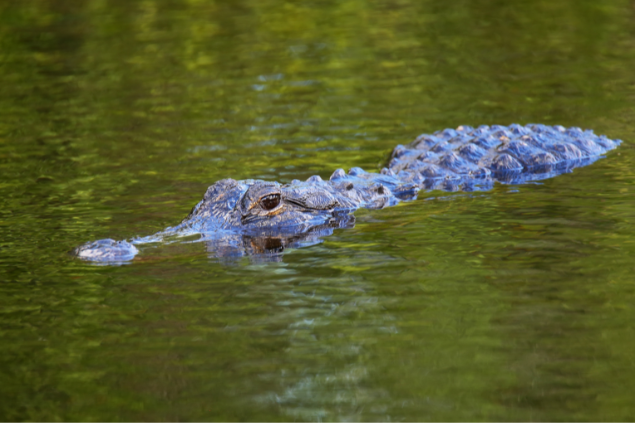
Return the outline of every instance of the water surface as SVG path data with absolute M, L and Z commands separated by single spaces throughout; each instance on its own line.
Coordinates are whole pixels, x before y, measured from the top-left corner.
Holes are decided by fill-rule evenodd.
M 0 4 L 0 419 L 5 420 L 438 420 L 635 420 L 635 278 L 634 184 L 635 180 L 635 10 L 629 1 L 545 0 L 514 2 L 475 0 L 213 1 L 191 0 L 19 0 Z M 74 259 L 68 252 L 83 242 L 108 237 L 120 239 L 150 234 L 181 221 L 213 182 L 227 177 L 288 181 L 317 174 L 326 179 L 337 167 L 379 170 L 393 146 L 447 126 L 514 123 L 577 125 L 625 141 L 620 148 L 595 164 L 538 184 L 500 185 L 485 193 L 421 192 L 418 199 L 386 210 L 357 210 L 355 228 L 339 230 L 318 245 L 288 250 L 271 260 L 212 258 L 201 242 L 149 246 L 128 266 L 97 266 Z

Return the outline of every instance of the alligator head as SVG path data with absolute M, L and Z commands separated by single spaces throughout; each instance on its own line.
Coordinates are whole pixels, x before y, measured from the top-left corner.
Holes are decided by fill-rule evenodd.
M 180 224 L 148 237 L 134 239 L 130 241 L 101 240 L 85 244 L 75 250 L 75 254 L 82 259 L 103 262 L 122 262 L 131 260 L 138 252 L 135 245 L 162 241 L 171 237 L 200 234 L 201 240 L 206 242 L 210 251 L 214 246 L 220 256 L 225 250 L 233 257 L 239 250 L 248 255 L 277 250 L 266 246 L 273 245 L 289 246 L 316 242 L 320 236 L 325 236 L 335 228 L 354 226 L 354 221 L 349 214 L 359 207 L 379 208 L 393 204 L 397 201 L 391 190 L 380 183 L 357 177 L 353 182 L 346 180 L 346 189 L 340 186 L 345 180 L 337 171 L 337 181 L 324 181 L 318 176 L 313 176 L 304 182 L 295 180 L 289 184 L 252 180 L 239 181 L 231 179 L 221 180 L 209 187 L 203 198 Z M 254 244 L 266 248 L 251 248 Z
M 276 231 L 281 228 L 295 227 L 295 232 L 303 232 L 302 228 L 307 228 L 326 223 L 337 215 L 347 214 L 357 208 L 355 203 L 335 190 L 330 184 L 316 182 L 295 183 L 284 185 L 278 183 L 253 180 L 239 181 L 231 179 L 224 179 L 209 187 L 202 200 L 176 229 L 191 228 L 194 232 L 207 233 L 221 231 L 237 231 L 245 234 L 260 235 Z

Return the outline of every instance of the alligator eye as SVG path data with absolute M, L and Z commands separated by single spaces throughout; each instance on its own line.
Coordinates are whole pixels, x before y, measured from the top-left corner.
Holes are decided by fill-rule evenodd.
M 383 185 L 380 185 L 377 189 L 377 193 L 381 195 L 385 194 L 385 189 Z
M 353 183 L 349 183 L 346 187 L 346 190 L 352 190 L 354 187 Z
M 260 204 L 263 209 L 268 211 L 271 210 L 275 209 L 280 203 L 280 194 L 272 194 L 265 196 L 260 199 Z

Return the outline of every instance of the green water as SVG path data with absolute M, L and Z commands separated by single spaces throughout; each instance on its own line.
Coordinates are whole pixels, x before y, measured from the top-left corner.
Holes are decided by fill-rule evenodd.
M 626 0 L 535 0 L 531 1 L 359 0 L 328 1 L 221 0 L 6 0 L 0 6 L 0 420 L 155 420 L 635 420 L 635 93 L 635 8 Z M 240 259 L 231 263 L 210 257 L 201 243 L 146 246 L 129 266 L 96 266 L 75 259 L 68 253 L 83 242 L 107 237 L 119 239 L 148 235 L 180 221 L 215 180 L 257 178 L 285 182 L 318 174 L 326 179 L 337 167 L 378 170 L 393 147 L 422 133 L 450 127 L 513 122 L 576 125 L 625 141 L 620 148 L 595 164 L 538 184 L 498 187 L 481 194 L 422 192 L 418 200 L 383 210 L 359 210 L 354 229 L 337 230 L 318 245 L 285 251 L 279 262 Z

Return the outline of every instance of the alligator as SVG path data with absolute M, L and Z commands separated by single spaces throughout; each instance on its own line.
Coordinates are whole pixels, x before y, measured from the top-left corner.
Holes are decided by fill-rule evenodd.
M 351 168 L 348 173 L 338 168 L 326 182 L 316 174 L 305 181 L 294 180 L 287 184 L 257 180 L 220 180 L 208 188 L 202 199 L 181 223 L 150 236 L 120 241 L 107 239 L 86 243 L 73 251 L 78 258 L 95 262 L 120 263 L 132 260 L 139 252 L 136 246 L 197 234 L 207 245 L 208 250 L 219 257 L 278 253 L 286 248 L 315 244 L 338 228 L 352 227 L 354 223 L 352 212 L 359 208 L 378 209 L 395 205 L 401 201 L 415 199 L 420 189 L 452 191 L 482 191 L 491 189 L 495 183 L 518 184 L 546 179 L 592 163 L 622 142 L 595 135 L 592 130 L 535 124 L 521 125 L 464 126 L 421 135 L 408 145 L 399 145 L 392 150 L 387 166 L 378 173 L 367 172 L 360 168 Z

